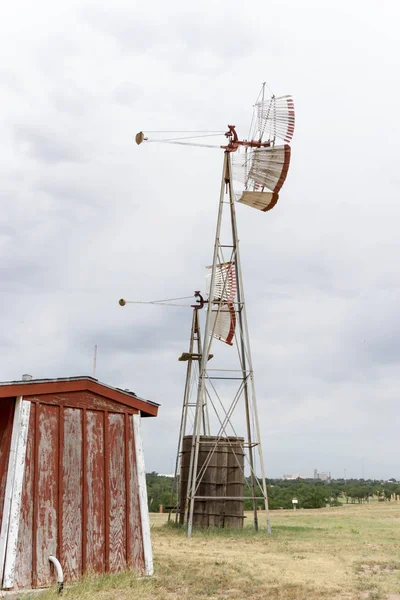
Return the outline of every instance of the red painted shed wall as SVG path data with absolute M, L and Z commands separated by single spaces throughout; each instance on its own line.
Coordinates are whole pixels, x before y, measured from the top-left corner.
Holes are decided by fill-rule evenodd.
M 136 410 L 86 391 L 55 395 L 49 394 L 32 398 L 24 480 L 15 577 L 15 588 L 44 586 L 55 582 L 55 575 L 48 559 L 49 555 L 53 554 L 61 561 L 66 581 L 76 579 L 86 572 L 117 572 L 130 567 L 142 572 L 144 562 L 132 416 Z M 0 435 L 0 470 L 2 452 Z
M 8 463 L 11 440 L 13 415 L 14 415 L 15 399 L 13 398 L 5 398 L 0 404 L 0 510 L 0 528 L 1 528 L 5 490 L 6 484 Z

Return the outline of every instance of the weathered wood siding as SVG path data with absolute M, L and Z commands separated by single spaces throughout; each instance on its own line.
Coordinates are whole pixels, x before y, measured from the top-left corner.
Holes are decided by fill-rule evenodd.
M 126 500 L 125 477 L 125 461 L 124 440 L 125 436 L 124 427 L 124 415 L 118 414 L 109 414 L 109 442 L 110 452 L 109 475 L 110 503 L 110 509 L 109 513 L 110 525 L 109 538 L 110 542 L 109 559 L 109 567 L 112 572 L 117 572 L 123 570 L 126 565 Z
M 129 417 L 128 455 L 129 467 L 129 476 L 130 500 L 129 515 L 128 519 L 129 523 L 128 538 L 128 560 L 129 566 L 133 567 L 138 564 L 144 565 L 144 554 L 142 533 L 141 520 L 137 516 L 140 512 L 139 493 L 135 446 L 133 418 Z
M 37 468 L 36 485 L 34 490 L 35 506 L 35 520 L 33 549 L 35 554 L 36 562 L 34 566 L 34 584 L 43 587 L 51 578 L 49 558 L 50 555 L 58 556 L 57 538 L 58 526 L 58 466 L 59 462 L 58 449 L 58 408 L 55 406 L 38 404 L 37 409 L 37 415 L 38 429 L 36 433 L 38 437 L 37 448 L 37 460 L 34 467 Z
M 104 424 L 105 416 L 104 412 L 87 411 L 87 467 L 86 471 L 87 483 L 87 526 L 86 549 L 86 571 L 101 573 L 105 570 L 105 481 Z
M 8 461 L 11 439 L 13 420 L 15 402 L 14 398 L 7 399 L 2 400 L 0 403 L 0 529 L 1 529 L 3 510 L 4 498 L 7 475 L 7 471 Z
M 32 403 L 30 413 L 30 418 L 25 461 L 25 468 L 22 492 L 22 497 L 18 536 L 17 557 L 15 576 L 15 580 L 19 582 L 19 587 L 30 587 L 32 583 L 33 524 L 33 504 L 32 500 L 33 494 L 33 476 L 34 472 L 33 468 L 34 436 L 29 433 L 34 431 L 35 425 L 36 406 Z
M 85 392 L 54 396 L 35 397 L 32 403 L 24 480 L 15 575 L 15 589 L 34 586 L 45 586 L 55 582 L 56 576 L 48 558 L 52 554 L 58 557 L 62 565 L 66 582 L 79 578 L 85 572 L 117 572 L 132 567 L 143 573 L 144 561 L 132 416 L 133 410 L 91 393 Z M 6 446 L 0 430 L 0 495 L 2 482 L 2 460 Z
M 65 408 L 64 413 L 64 435 L 62 467 L 62 542 L 59 555 L 63 566 L 71 579 L 78 578 L 82 572 L 82 542 L 83 536 L 82 526 L 83 522 L 82 497 L 83 488 L 82 457 L 82 409 Z

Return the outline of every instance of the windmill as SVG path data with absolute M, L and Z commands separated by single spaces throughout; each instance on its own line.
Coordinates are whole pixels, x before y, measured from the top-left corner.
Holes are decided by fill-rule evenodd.
M 207 270 L 207 293 L 204 297 L 196 291 L 197 302 L 194 306 L 189 351 L 180 358 L 188 362 L 175 474 L 179 487 L 177 507 L 180 522 L 187 525 L 188 538 L 194 525 L 204 522 L 223 525 L 230 521 L 243 524 L 243 501 L 251 497 L 253 507 L 254 527 L 258 529 L 258 505 L 262 502 L 266 512 L 268 534 L 270 531 L 267 490 L 245 300 L 236 216 L 236 201 L 266 213 L 275 206 L 288 171 L 290 160 L 290 144 L 294 131 L 294 105 L 291 96 L 265 98 L 265 83 L 255 104 L 248 139 L 240 138 L 234 125 L 229 125 L 225 134 L 226 142 L 218 147 L 186 140 L 215 133 L 199 132 L 157 139 L 158 132 L 136 134 L 136 144 L 158 142 L 219 148 L 223 150 L 223 165 L 212 263 Z M 229 348 L 230 354 L 225 352 L 222 367 L 218 366 L 217 357 L 211 361 L 211 350 L 215 339 Z M 199 310 L 204 307 L 206 315 L 202 340 L 200 335 Z M 250 487 L 250 496 L 244 496 L 244 484 Z M 192 373 L 197 367 L 197 379 L 193 381 Z M 192 423 L 188 417 L 191 409 L 193 413 Z M 257 461 L 261 478 L 256 475 Z M 245 468 L 250 475 L 245 479 Z M 233 472 L 233 481 L 228 478 Z

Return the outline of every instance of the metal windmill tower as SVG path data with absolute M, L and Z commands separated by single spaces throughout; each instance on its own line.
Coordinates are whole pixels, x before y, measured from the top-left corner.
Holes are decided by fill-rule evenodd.
M 230 485 L 229 478 L 220 480 L 212 475 L 213 493 L 209 493 L 210 473 L 220 464 L 214 459 L 222 447 L 227 457 L 227 473 L 241 471 L 243 480 L 250 488 L 254 517 L 254 527 L 258 529 L 258 506 L 261 500 L 266 510 L 268 533 L 270 529 L 265 472 L 245 299 L 236 214 L 236 202 L 267 212 L 275 206 L 287 174 L 290 160 L 290 143 L 294 130 L 294 106 L 291 96 L 265 98 L 265 83 L 255 105 L 249 139 L 240 139 L 233 124 L 228 126 L 225 145 L 213 146 L 185 141 L 186 137 L 152 138 L 140 131 L 135 138 L 137 143 L 156 141 L 179 144 L 222 148 L 224 152 L 217 221 L 212 262 L 207 274 L 208 290 L 204 297 L 196 291 L 197 303 L 194 307 L 189 349 L 180 359 L 188 362 L 175 474 L 180 490 L 177 509 L 190 537 L 196 515 L 204 511 L 223 511 L 229 521 L 229 510 L 240 502 L 243 513 L 244 489 L 236 480 Z M 211 351 L 215 339 L 229 347 L 220 364 L 217 349 L 213 361 Z M 199 310 L 204 307 L 206 315 L 202 340 L 200 335 Z M 249 478 L 244 477 L 245 468 Z M 256 474 L 257 467 L 261 477 Z

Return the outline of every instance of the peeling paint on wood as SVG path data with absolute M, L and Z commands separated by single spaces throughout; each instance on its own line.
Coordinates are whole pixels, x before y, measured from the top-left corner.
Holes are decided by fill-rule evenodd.
M 13 587 L 17 552 L 18 538 L 23 480 L 24 475 L 27 440 L 29 424 L 30 408 L 30 402 L 24 401 L 22 397 L 18 397 L 15 402 L 15 406 L 11 442 L 4 506 L 4 521 L 2 525 L 1 536 L 1 555 L 5 555 L 4 560 L 4 569 L 2 570 L 3 586 L 5 589 Z M 3 561 L 1 558 L 1 563 L 3 566 Z
M 20 518 L 17 551 L 17 557 L 14 580 L 14 588 L 19 589 L 32 586 L 32 539 L 33 517 L 33 504 L 31 501 L 33 490 L 33 475 L 34 469 L 33 460 L 34 436 L 30 434 L 34 432 L 35 420 L 35 412 L 36 406 L 32 403 L 30 411 L 29 432 L 27 442 L 25 465 L 25 469 L 22 492 Z
M 6 399 L 1 401 L 0 406 L 0 529 L 2 524 L 4 500 L 9 454 L 15 402 L 15 398 Z
M 125 431 L 123 414 L 109 414 L 109 450 L 110 454 L 109 471 L 110 501 L 110 507 L 109 520 L 110 524 L 109 541 L 110 552 L 109 565 L 110 571 L 115 572 L 122 571 L 126 565 L 126 514 L 125 481 L 125 466 L 124 437 Z
M 119 413 L 127 412 L 128 409 L 131 413 L 136 411 L 121 405 L 101 396 L 86 392 L 73 392 L 68 394 L 48 395 L 44 395 L 36 396 L 31 398 L 32 401 L 38 401 L 43 404 L 48 404 L 64 406 L 66 408 L 84 408 L 94 410 L 109 410 L 114 413 L 118 412 Z
M 57 492 L 58 464 L 58 411 L 56 406 L 45 405 L 41 404 L 39 412 L 38 453 L 38 463 L 36 467 L 38 471 L 37 525 L 36 554 L 37 586 L 47 585 L 54 580 L 54 575 L 50 569 L 49 556 L 57 553 L 57 507 L 58 503 Z
M 87 411 L 87 429 L 86 433 L 87 441 L 87 471 L 86 475 L 87 483 L 87 544 L 86 551 L 87 571 L 101 573 L 105 571 L 105 526 L 104 503 L 105 486 L 104 469 L 104 446 L 103 423 L 104 413 L 92 411 Z
M 31 402 L 25 401 L 22 397 L 16 400 L 21 402 L 21 409 L 19 417 L 19 423 L 15 423 L 15 414 L 14 421 L 14 425 L 18 430 L 18 435 L 15 466 L 15 472 L 13 484 L 11 505 L 10 512 L 10 520 L 8 532 L 6 560 L 5 558 L 3 588 L 12 588 L 14 584 L 14 577 L 16 565 L 18 541 L 18 535 L 20 523 L 22 496 L 28 433 L 30 416 L 30 412 Z
M 63 472 L 62 487 L 63 491 L 62 514 L 62 546 L 63 568 L 69 580 L 79 578 L 82 572 L 82 453 L 82 409 L 65 408 L 64 413 L 64 425 Z
M 139 495 L 135 448 L 133 422 L 131 415 L 128 419 L 129 426 L 128 445 L 128 459 L 130 463 L 129 472 L 129 488 L 130 492 L 129 497 L 130 507 L 129 516 L 128 539 L 128 543 L 130 547 L 130 563 L 128 566 L 135 568 L 140 573 L 144 573 L 144 558 L 142 538 Z
M 150 525 L 148 509 L 147 489 L 146 484 L 145 467 L 141 433 L 141 420 L 140 413 L 132 416 L 134 428 L 134 434 L 136 457 L 139 497 L 141 521 L 142 540 L 145 566 L 145 574 L 149 576 L 153 575 L 153 561 L 151 541 L 150 530 Z

